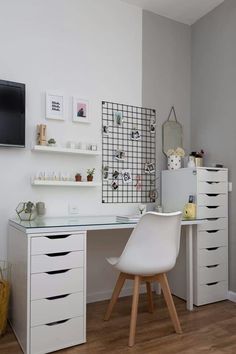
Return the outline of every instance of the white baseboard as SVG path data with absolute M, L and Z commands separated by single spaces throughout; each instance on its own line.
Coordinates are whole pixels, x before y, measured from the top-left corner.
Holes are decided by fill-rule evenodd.
M 87 303 L 91 303 L 99 301 L 106 300 L 110 299 L 113 291 L 113 289 L 107 291 L 103 291 L 87 294 Z M 125 287 L 121 292 L 120 297 L 123 297 L 132 295 L 133 289 L 132 287 Z M 141 285 L 140 289 L 140 293 L 144 293 L 146 292 L 146 288 L 145 285 Z
M 228 291 L 228 300 L 233 301 L 231 302 L 236 302 L 236 292 Z

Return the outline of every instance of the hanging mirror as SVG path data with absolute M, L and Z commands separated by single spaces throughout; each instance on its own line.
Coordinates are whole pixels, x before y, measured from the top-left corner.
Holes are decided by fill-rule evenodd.
M 170 149 L 174 149 L 174 150 L 178 147 L 183 147 L 183 133 L 182 126 L 177 120 L 176 114 L 174 106 L 172 106 L 167 120 L 162 126 L 162 148 L 163 152 L 167 157 L 167 151 Z M 174 118 L 174 120 L 170 120 L 173 112 Z

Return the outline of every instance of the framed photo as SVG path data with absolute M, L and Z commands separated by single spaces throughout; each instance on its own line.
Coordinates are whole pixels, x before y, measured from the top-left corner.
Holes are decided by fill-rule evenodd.
M 133 129 L 131 132 L 131 140 L 136 141 L 140 140 L 141 138 L 141 132 L 137 129 Z
M 73 119 L 72 117 L 73 122 L 88 123 L 90 123 L 89 114 L 89 101 L 75 97 L 73 97 Z
M 132 178 L 131 173 L 129 169 L 126 169 L 122 171 L 122 176 L 124 185 L 125 184 L 127 184 L 132 182 Z
M 63 120 L 64 120 L 64 95 L 56 93 L 48 92 L 46 92 L 46 119 Z
M 115 160 L 120 161 L 125 161 L 126 157 L 126 155 L 125 151 L 120 150 L 116 150 L 114 153 L 114 156 Z
M 123 122 L 123 115 L 121 111 L 115 111 L 113 115 L 114 123 L 116 126 L 122 126 Z
M 151 174 L 155 173 L 155 167 L 154 163 L 146 162 L 148 163 L 145 163 L 144 169 L 146 174 Z

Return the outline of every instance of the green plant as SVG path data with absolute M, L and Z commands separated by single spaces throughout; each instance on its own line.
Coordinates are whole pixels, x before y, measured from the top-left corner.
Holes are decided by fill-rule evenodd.
M 56 140 L 54 138 L 50 138 L 48 141 L 48 144 L 56 144 Z
M 95 168 L 91 169 L 87 169 L 87 176 L 93 176 L 95 172 Z
M 76 173 L 76 175 L 74 176 L 79 177 L 80 176 L 81 178 L 81 174 L 80 173 Z

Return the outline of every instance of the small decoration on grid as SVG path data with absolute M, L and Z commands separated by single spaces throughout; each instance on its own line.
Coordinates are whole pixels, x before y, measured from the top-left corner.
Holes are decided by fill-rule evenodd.
M 146 162 L 144 168 L 146 174 L 154 174 L 155 172 L 155 165 L 154 163 Z
M 151 134 L 155 134 L 156 128 L 156 122 L 155 118 L 151 118 L 150 123 L 150 132 Z
M 113 180 L 118 180 L 120 174 L 119 171 L 115 170 L 114 172 L 113 170 L 112 176 Z
M 111 185 L 113 189 L 113 190 L 117 190 L 119 186 L 118 181 L 119 180 L 114 180 Z
M 103 125 L 102 131 L 104 135 L 105 136 L 109 136 L 110 132 L 110 128 L 109 124 L 107 125 Z
M 115 125 L 119 127 L 120 126 L 122 126 L 124 120 L 123 117 L 123 113 L 120 111 L 115 111 L 113 115 L 114 123 Z
M 135 186 L 137 191 L 140 191 L 142 188 L 142 176 L 141 175 L 137 175 L 136 178 L 136 185 Z
M 123 171 L 122 169 L 122 173 L 123 183 L 126 184 L 131 183 L 132 181 L 131 171 L 128 169 L 124 169 Z
M 150 190 L 149 194 L 150 202 L 155 202 L 157 198 L 157 191 L 155 190 Z
M 124 161 L 126 157 L 126 155 L 125 151 L 121 150 L 115 150 L 114 155 L 115 160 L 120 161 Z
M 108 166 L 104 166 L 103 169 L 103 180 L 106 180 L 104 181 L 108 180 L 109 176 L 109 167 Z
M 139 130 L 135 128 L 131 131 L 131 140 L 136 141 L 140 140 L 141 138 L 141 134 L 140 130 Z

